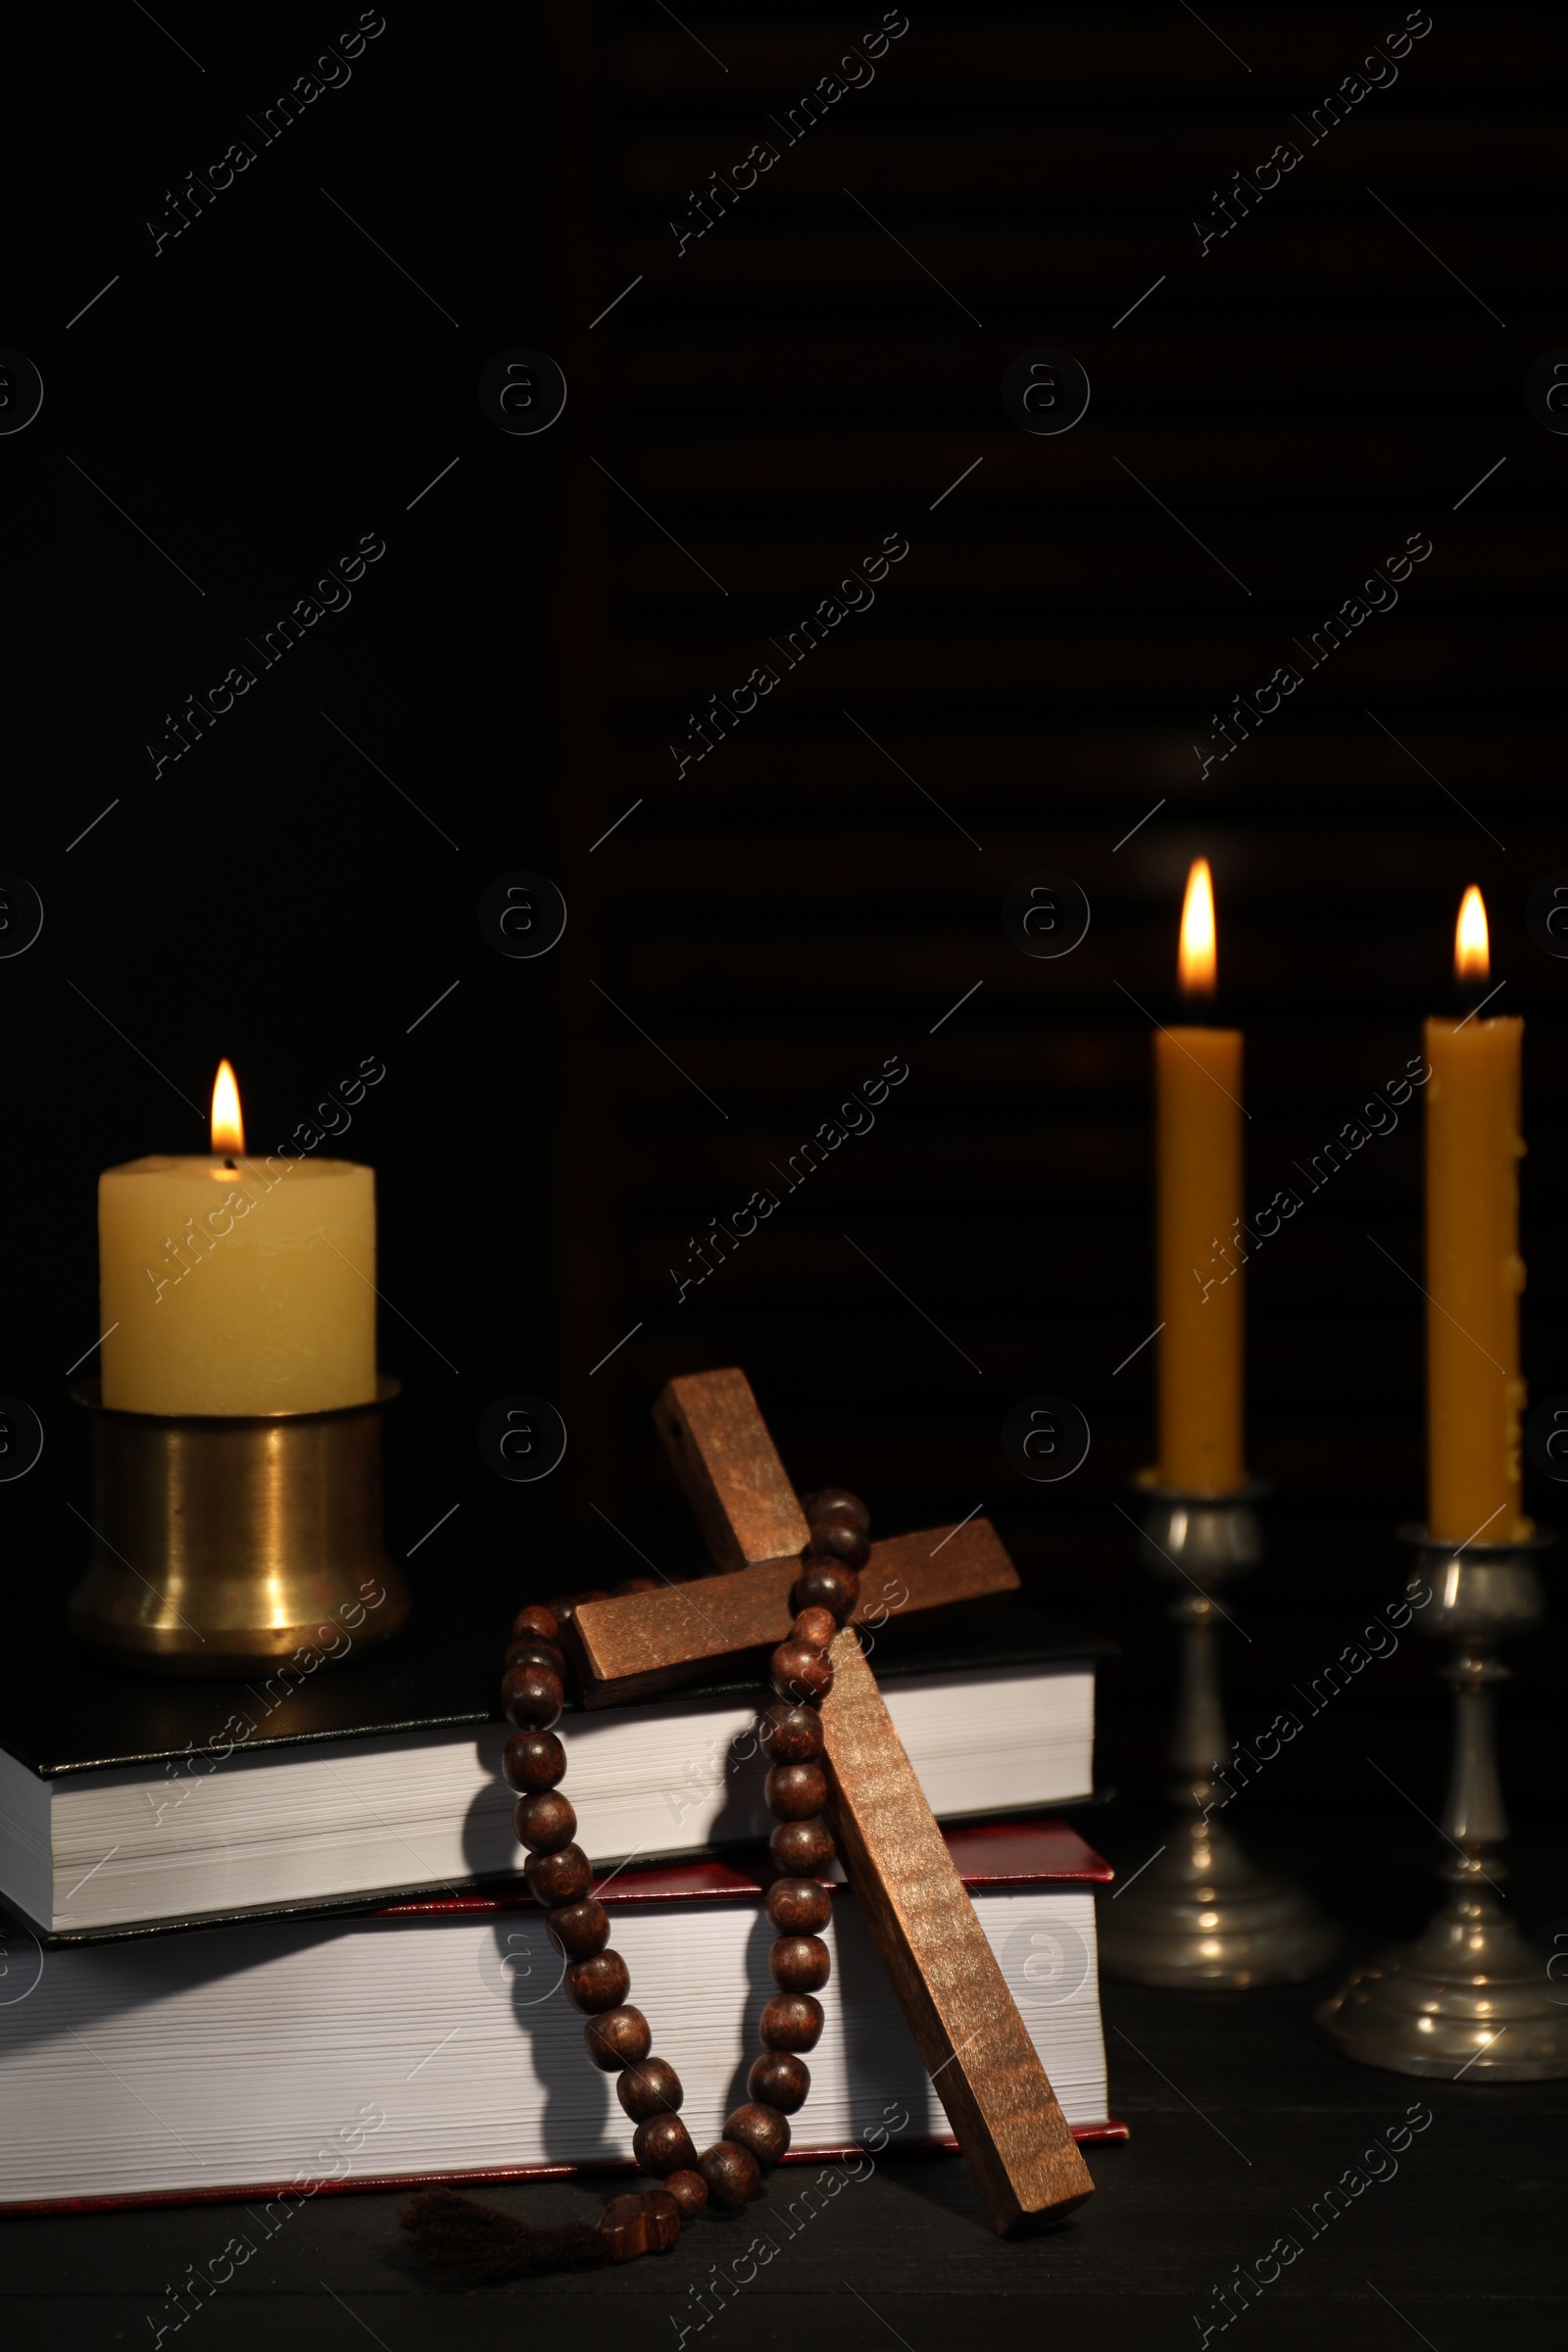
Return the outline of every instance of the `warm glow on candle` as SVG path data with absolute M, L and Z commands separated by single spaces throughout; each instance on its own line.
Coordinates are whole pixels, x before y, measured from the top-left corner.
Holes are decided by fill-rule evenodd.
M 1185 997 L 1214 996 L 1217 973 L 1215 921 L 1211 875 L 1206 858 L 1195 859 L 1189 873 L 1182 913 L 1178 964 L 1179 985 Z
M 1200 1026 L 1207 1007 L 1196 1005 L 1179 1027 L 1157 1029 L 1153 1040 L 1155 1083 L 1158 1484 L 1171 1491 L 1197 1494 L 1232 1494 L 1245 1484 L 1243 1410 L 1244 1345 L 1243 1144 L 1243 1039 L 1240 1031 Z M 1178 967 L 1181 990 L 1188 999 L 1213 998 L 1217 962 L 1212 880 L 1207 860 L 1199 858 L 1190 869 L 1182 914 Z
M 1456 978 L 1461 982 L 1485 984 L 1490 976 L 1490 953 L 1488 919 L 1479 887 L 1472 885 L 1467 890 L 1462 901 L 1456 924 L 1454 961 Z
M 238 1155 L 244 1152 L 244 1133 L 237 1083 L 231 1066 L 226 1058 L 221 1060 L 216 1077 L 212 1102 L 212 1149 L 215 1155 Z
M 1531 1533 L 1521 1494 L 1520 1423 L 1527 1397 L 1520 1357 L 1520 1298 L 1527 1277 L 1519 1247 L 1519 1162 L 1526 1152 L 1522 1134 L 1522 1018 L 1478 1017 L 1491 998 L 1488 915 L 1478 887 L 1465 891 L 1455 930 L 1454 970 L 1461 998 L 1473 1005 L 1461 1016 L 1428 1018 L 1423 1036 L 1430 1072 L 1426 1098 L 1426 1253 L 1428 1398 L 1429 1526 L 1436 1538 L 1461 1545 L 1519 1542 Z

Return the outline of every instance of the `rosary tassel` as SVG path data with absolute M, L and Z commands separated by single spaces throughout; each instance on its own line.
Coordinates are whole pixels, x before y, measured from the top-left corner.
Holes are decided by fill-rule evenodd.
M 427 2261 L 463 2283 L 492 2284 L 512 2277 L 596 2269 L 612 2261 L 611 2247 L 602 2230 L 594 2225 L 573 2222 L 552 2228 L 529 2227 L 496 2207 L 437 2187 L 413 2196 L 399 2208 L 398 2218 L 410 2246 Z

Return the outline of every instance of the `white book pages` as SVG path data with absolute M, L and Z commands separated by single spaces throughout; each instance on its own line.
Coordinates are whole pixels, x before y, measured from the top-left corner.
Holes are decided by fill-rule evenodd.
M 395 1736 L 248 1751 L 165 1771 L 143 1767 L 63 1777 L 46 1784 L 0 1755 L 0 1892 L 39 1924 L 65 1933 L 310 1900 L 347 1900 L 391 1889 L 440 1886 L 517 1868 L 512 1794 L 498 1778 L 506 1726 Z M 567 1792 L 579 1818 L 579 1840 L 598 1865 L 764 1839 L 772 1825 L 761 1794 L 766 1763 L 757 1751 L 755 1703 L 731 1697 L 701 1707 L 648 1704 L 569 1717 Z M 1092 1792 L 1094 1677 L 1091 1668 L 1032 1665 L 889 1679 L 883 1695 L 932 1809 L 944 1821 L 1069 1802 Z
M 313 2183 L 629 2158 L 632 2132 L 609 2078 L 591 2064 L 540 1914 L 512 1911 L 346 1923 L 255 1922 L 196 1933 L 47 1950 L 31 1991 L 0 2008 L 0 2205 L 67 2197 L 295 2185 L 290 2212 Z M 612 1942 L 629 1964 L 634 1997 L 685 2086 L 684 2117 L 699 2149 L 717 2137 L 757 2054 L 772 1929 L 756 1901 L 629 1906 L 612 1912 Z M 796 2147 L 912 2146 L 949 2129 L 849 1892 L 841 1891 L 827 1936 L 835 1954 L 822 2039 L 808 2058 L 812 2092 L 796 2125 Z M 1083 1888 L 976 1889 L 978 1915 L 1070 2123 L 1103 2122 L 1107 2103 L 1092 1895 Z

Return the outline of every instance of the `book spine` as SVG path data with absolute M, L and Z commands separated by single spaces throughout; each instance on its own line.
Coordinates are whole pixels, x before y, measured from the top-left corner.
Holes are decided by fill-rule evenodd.
M 629 2160 L 606 2159 L 580 2163 L 377 2175 L 320 2181 L 315 2195 L 566 2179 L 638 2172 Z M 269 2199 L 298 2192 L 289 2184 L 246 2183 L 219 2186 L 71 2197 L 0 2204 L 0 2219 L 123 2209 Z M 855 2142 L 821 2147 L 791 2148 L 781 2160 L 782 2165 L 854 2161 L 872 2153 Z M 1118 2118 L 1070 2126 L 1073 2138 L 1083 2145 L 1125 2141 L 1131 2137 L 1128 2125 Z M 900 2143 L 900 2154 L 957 2154 L 957 2140 L 946 2134 Z

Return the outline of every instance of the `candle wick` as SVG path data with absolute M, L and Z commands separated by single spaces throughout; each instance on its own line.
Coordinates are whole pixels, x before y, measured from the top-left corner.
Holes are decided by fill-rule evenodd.
M 235 1159 L 231 1157 L 225 1157 L 223 1164 L 226 1169 L 231 1170 L 237 1170 L 237 1163 Z

